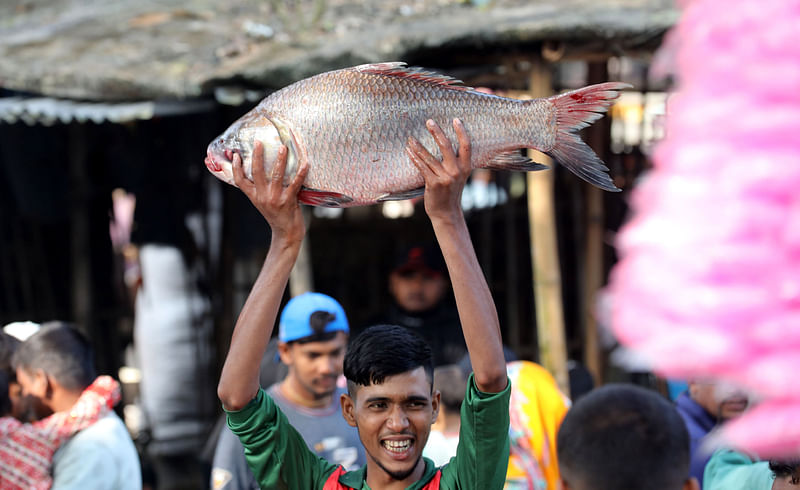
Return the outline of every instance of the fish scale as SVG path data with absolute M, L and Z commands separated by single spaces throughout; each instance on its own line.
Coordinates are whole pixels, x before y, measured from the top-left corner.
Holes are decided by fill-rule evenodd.
M 457 84 L 454 79 L 395 63 L 378 63 L 323 73 L 300 81 L 270 95 L 209 145 L 206 166 L 220 179 L 233 184 L 230 157 L 234 151 L 240 153 L 247 174 L 251 175 L 253 141 L 259 139 L 265 147 L 265 170 L 270 171 L 281 143 L 288 146 L 287 181 L 304 162 L 311 167 L 298 198 L 308 204 L 333 207 L 362 205 L 420 195 L 424 180 L 405 152 L 409 136 L 413 136 L 438 158 L 442 155 L 425 125 L 427 119 L 435 120 L 456 149 L 457 141 L 452 124 L 453 118 L 460 118 L 470 136 L 473 167 L 512 170 L 537 170 L 543 168 L 522 155 L 520 149 L 535 148 L 548 154 L 584 179 L 607 190 L 616 190 L 602 162 L 576 135 L 576 131 L 599 118 L 626 85 L 612 82 L 588 87 L 549 98 L 523 101 L 486 94 Z

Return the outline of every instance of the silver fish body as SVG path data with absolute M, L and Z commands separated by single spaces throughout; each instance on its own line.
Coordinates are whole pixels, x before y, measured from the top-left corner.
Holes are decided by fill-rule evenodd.
M 309 204 L 336 207 L 365 205 L 387 200 L 408 198 L 423 194 L 424 181 L 404 150 L 410 135 L 415 137 L 435 155 L 440 156 L 438 149 L 424 123 L 429 119 L 436 121 L 456 148 L 456 137 L 452 125 L 452 118 L 460 118 L 470 136 L 474 167 L 514 170 L 537 170 L 543 167 L 530 161 L 518 151 L 523 148 L 534 148 L 549 154 L 585 179 L 608 190 L 616 190 L 601 160 L 573 133 L 600 117 L 625 85 L 617 83 L 602 84 L 554 97 L 524 101 L 486 94 L 456 84 L 452 78 L 405 67 L 402 63 L 382 63 L 354 67 L 325 73 L 299 81 L 267 97 L 255 108 L 237 121 L 209 145 L 206 166 L 219 178 L 232 184 L 231 158 L 234 151 L 241 154 L 247 176 L 251 174 L 253 140 L 261 140 L 265 150 L 265 166 L 269 167 L 275 160 L 279 146 L 284 143 L 289 149 L 287 173 L 290 177 L 304 161 L 310 166 L 299 200 Z

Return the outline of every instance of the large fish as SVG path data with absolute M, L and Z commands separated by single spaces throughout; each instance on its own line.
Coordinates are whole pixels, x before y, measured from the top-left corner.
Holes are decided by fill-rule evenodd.
M 425 125 L 427 118 L 436 121 L 457 148 L 456 136 L 451 121 L 460 118 L 471 138 L 473 167 L 506 170 L 538 170 L 546 167 L 523 156 L 519 149 L 533 148 L 544 152 L 585 180 L 603 189 L 617 191 L 603 163 L 575 132 L 600 118 L 626 84 L 613 82 L 595 85 L 551 97 L 524 101 L 485 94 L 461 85 L 452 78 L 394 62 L 363 65 L 324 73 L 297 82 L 268 96 L 255 108 L 239 119 L 209 145 L 205 162 L 210 172 L 225 182 L 233 184 L 231 161 L 234 153 L 240 153 L 246 175 L 251 176 L 253 141 L 260 140 L 264 146 L 266 171 L 274 163 L 280 144 L 288 146 L 287 179 L 305 162 L 311 166 L 298 200 L 307 204 L 330 207 L 347 207 L 415 197 L 424 194 L 424 180 L 405 152 L 409 136 L 413 136 L 434 154 L 441 155 Z

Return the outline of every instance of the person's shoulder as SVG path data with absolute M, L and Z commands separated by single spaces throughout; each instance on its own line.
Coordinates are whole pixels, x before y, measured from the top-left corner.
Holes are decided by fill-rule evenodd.
M 94 454 L 97 458 L 114 460 L 118 464 L 129 462 L 138 466 L 139 462 L 137 453 L 128 429 L 119 417 L 114 412 L 110 412 L 89 427 L 79 432 L 68 441 L 57 453 L 78 454 L 83 458 L 90 454 Z
M 691 438 L 696 438 L 705 436 L 715 425 L 715 421 L 711 415 L 707 413 L 703 407 L 701 406 L 684 392 L 677 397 L 674 405 L 678 413 L 684 421 Z
M 95 423 L 77 433 L 69 442 L 74 445 L 96 445 L 110 447 L 114 447 L 123 444 L 132 446 L 132 440 L 126 426 L 113 410 L 95 422 Z
M 710 457 L 703 476 L 703 487 L 712 490 L 727 489 L 768 490 L 772 488 L 772 474 L 768 462 L 755 460 L 744 453 L 727 449 L 719 449 Z
M 134 488 L 141 486 L 141 474 L 139 458 L 127 428 L 115 412 L 110 412 L 93 424 L 79 432 L 57 450 L 53 457 L 54 473 L 54 489 L 66 485 L 71 488 L 93 488 L 88 482 L 97 482 L 92 475 L 101 470 L 105 476 L 105 482 L 123 488 Z M 87 483 L 85 485 L 69 486 L 77 482 Z M 117 472 L 113 476 L 110 471 Z

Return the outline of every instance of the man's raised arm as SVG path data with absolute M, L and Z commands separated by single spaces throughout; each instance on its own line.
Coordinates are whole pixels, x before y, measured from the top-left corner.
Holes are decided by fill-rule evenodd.
M 253 182 L 245 177 L 240 156 L 236 153 L 233 158 L 234 181 L 266 219 L 271 229 L 272 235 L 269 249 L 264 264 L 237 320 L 232 337 L 230 348 L 223 367 L 218 388 L 218 396 L 227 410 L 239 410 L 248 404 L 259 391 L 259 366 L 273 329 L 290 272 L 297 258 L 305 232 L 304 222 L 297 195 L 308 171 L 307 164 L 301 167 L 288 187 L 283 186 L 287 152 L 285 146 L 281 148 L 269 179 L 264 170 L 262 145 L 256 141 L 253 153 Z
M 476 386 L 481 392 L 494 393 L 502 391 L 507 385 L 507 376 L 498 317 L 494 302 L 474 251 L 461 206 L 461 194 L 472 169 L 469 137 L 462 123 L 456 119 L 453 124 L 458 139 L 459 147 L 457 155 L 444 133 L 433 120 L 426 123 L 444 158 L 440 163 L 415 139 L 409 138 L 407 152 L 411 160 L 421 172 L 425 181 L 424 204 L 448 268 L 462 328 L 472 364 Z

